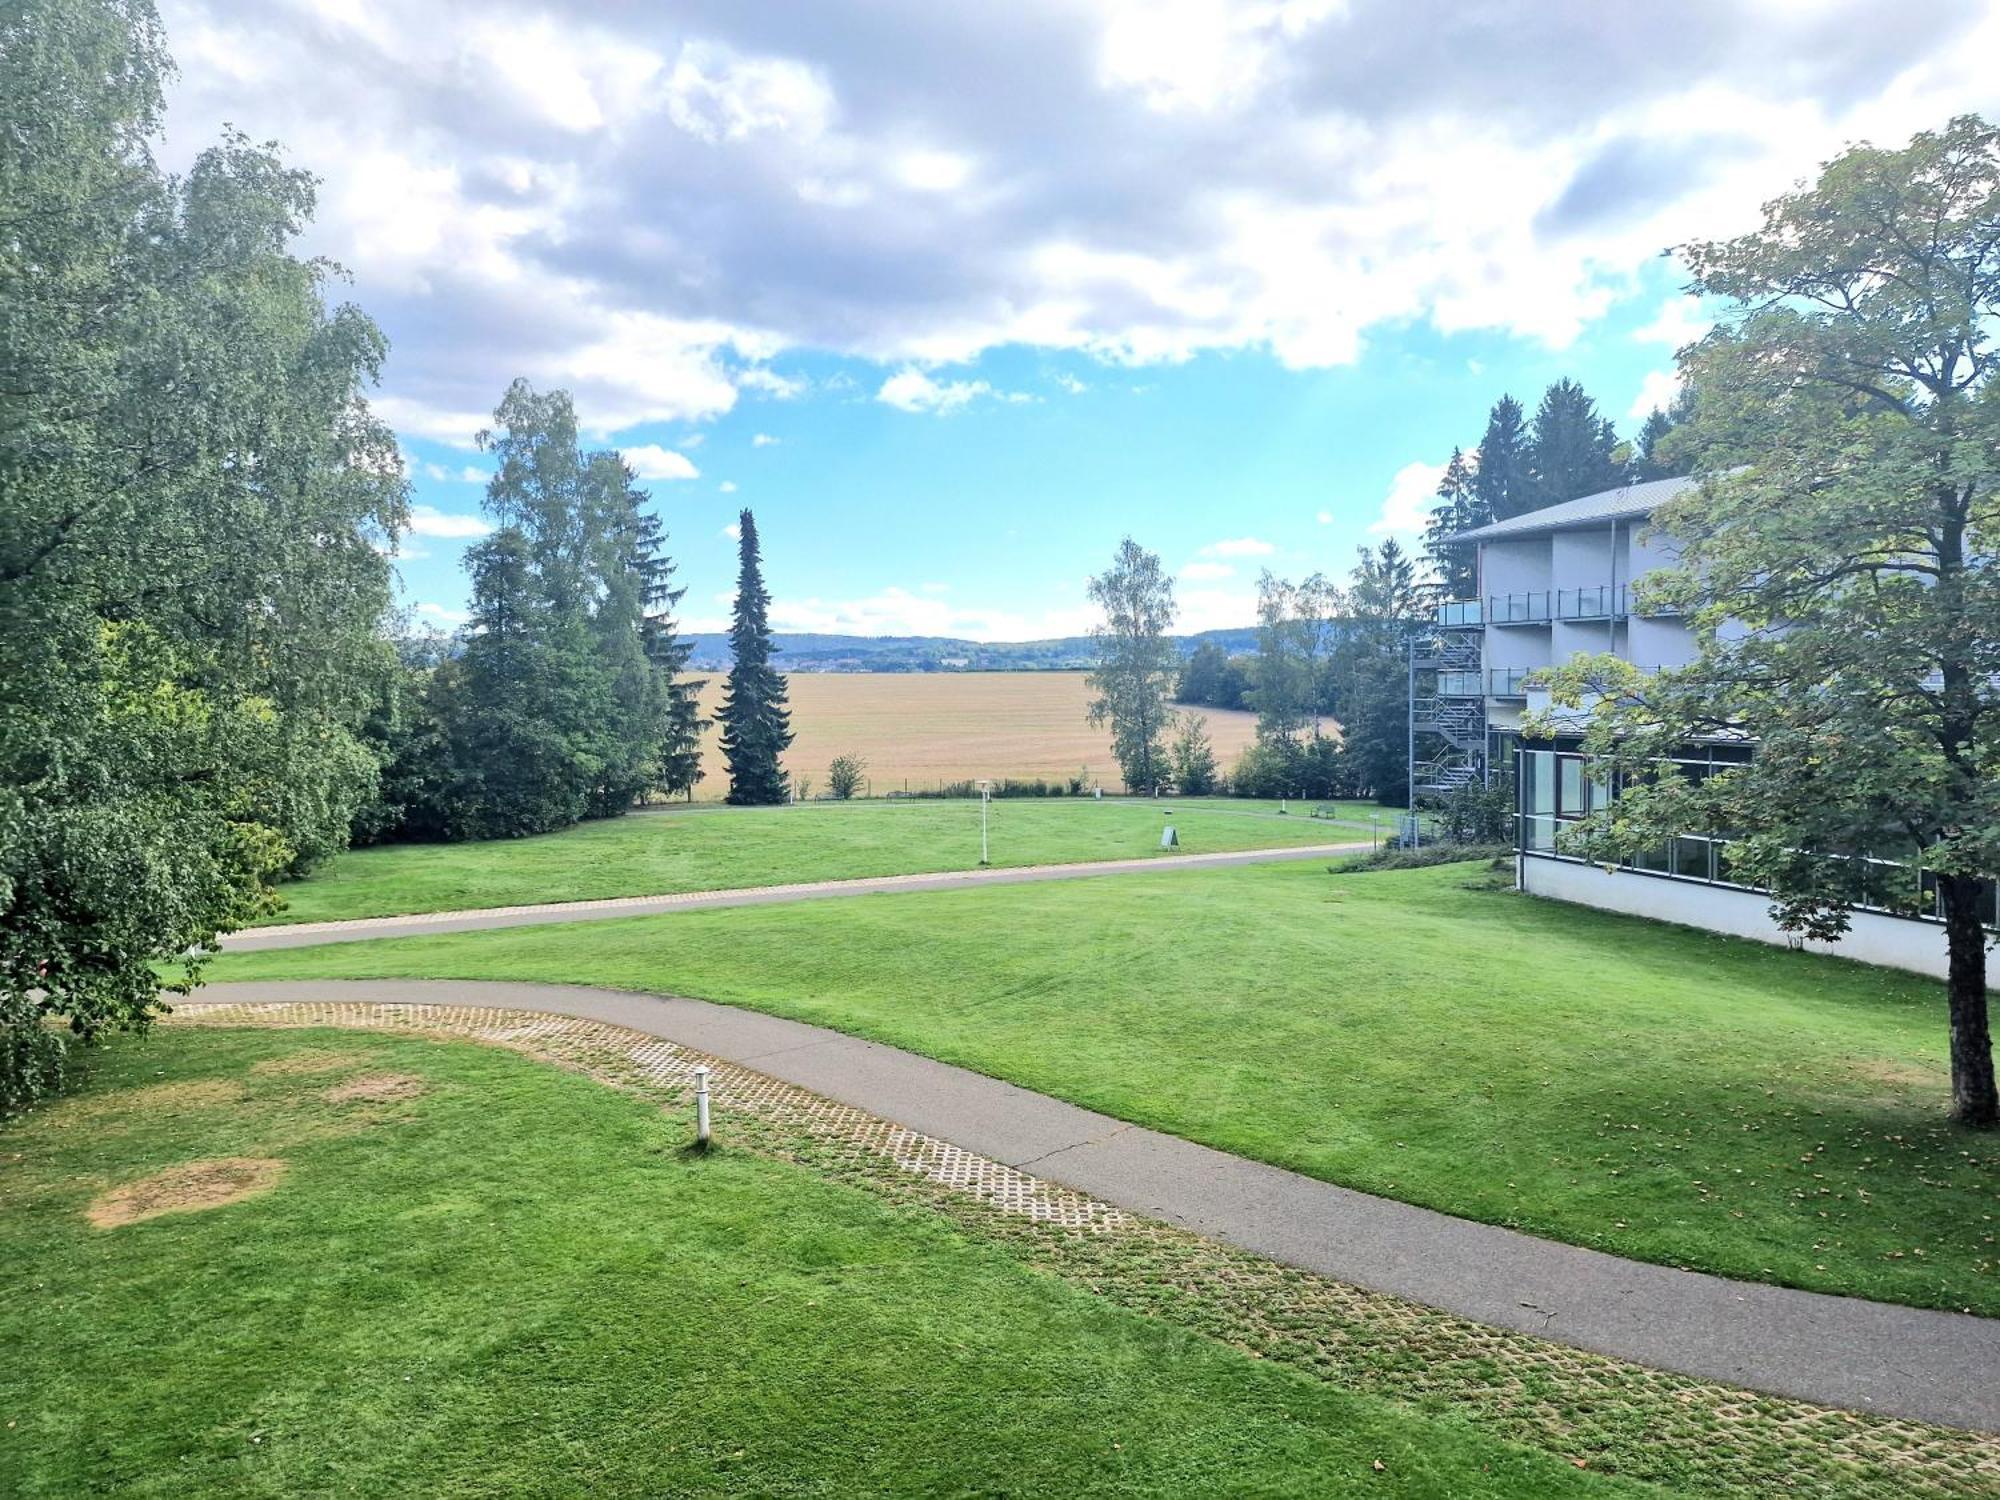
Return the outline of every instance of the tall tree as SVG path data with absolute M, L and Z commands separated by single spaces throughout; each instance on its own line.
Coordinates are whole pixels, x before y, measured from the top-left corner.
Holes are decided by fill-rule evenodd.
M 1259 713 L 1258 738 L 1269 742 L 1290 744 L 1319 739 L 1330 698 L 1329 663 L 1343 606 L 1338 589 L 1318 573 L 1296 584 L 1265 571 L 1260 577 L 1258 599 L 1258 649 L 1254 660 L 1250 701 Z
M 1427 598 L 1411 560 L 1392 538 L 1377 549 L 1362 547 L 1346 593 L 1347 626 L 1331 660 L 1334 710 L 1341 724 L 1345 753 L 1359 785 L 1386 805 L 1401 803 L 1407 796 L 1408 643 L 1426 616 Z
M 152 161 L 168 62 L 154 9 L 144 0 L 44 0 L 0 9 L 0 620 L 0 1028 L 46 1059 L 44 1016 L 64 1016 L 78 1032 L 146 1023 L 161 990 L 156 961 L 187 983 L 199 965 L 181 959 L 270 905 L 266 882 L 341 847 L 352 812 L 374 792 L 375 764 L 359 736 L 390 660 L 376 630 L 390 599 L 384 546 L 405 518 L 405 482 L 394 439 L 362 400 L 386 353 L 380 331 L 353 306 L 329 306 L 330 268 L 291 252 L 315 205 L 311 178 L 232 132 L 176 178 Z
M 1763 228 L 1740 238 L 1685 247 L 1695 291 L 1730 300 L 1732 312 L 1681 360 L 1693 411 L 1684 434 L 1701 486 L 1654 518 L 1682 546 L 1683 565 L 1653 586 L 1654 597 L 1692 620 L 1700 653 L 1689 668 L 1646 678 L 1604 660 L 1579 662 L 1557 676 L 1558 701 L 1575 706 L 1593 686 L 1610 686 L 1589 723 L 1589 747 L 1620 765 L 1633 782 L 1595 834 L 1618 853 L 1646 847 L 1671 834 L 1727 830 L 1731 878 L 1769 889 L 1782 927 L 1823 939 L 1840 935 L 1855 905 L 1916 905 L 1918 866 L 1944 915 L 1954 1117 L 1984 1128 L 1999 1120 L 1987 1013 L 1985 911 L 2000 864 L 2000 378 L 2000 132 L 1970 116 L 1895 151 L 1858 146 L 1826 165 L 1813 185 L 1769 204 Z M 1721 736 L 1755 746 L 1749 763 L 1699 780 L 1656 770 L 1687 740 Z
M 1524 409 L 1511 395 L 1503 395 L 1492 407 L 1478 449 L 1476 467 L 1471 480 L 1478 514 L 1483 520 L 1505 520 L 1534 508 L 1538 502 L 1529 459 L 1529 446 Z
M 675 566 L 665 552 L 665 531 L 655 515 L 641 514 L 634 539 L 631 566 L 640 581 L 643 617 L 640 635 L 642 648 L 663 703 L 653 774 L 653 787 L 670 796 L 691 796 L 700 776 L 700 737 L 709 722 L 700 715 L 699 696 L 706 680 L 687 677 L 685 670 L 694 648 L 678 634 L 672 612 L 686 591 L 673 583 Z
M 1215 641 L 1203 641 L 1187 657 L 1181 668 L 1175 698 L 1179 703 L 1230 709 L 1242 709 L 1248 684 L 1242 664 Z
M 1172 716 L 1169 704 L 1176 677 L 1178 650 L 1168 634 L 1175 618 L 1174 588 L 1158 557 L 1127 537 L 1123 540 L 1109 569 L 1088 581 L 1088 596 L 1104 612 L 1104 619 L 1091 629 L 1099 660 L 1086 681 L 1094 696 L 1087 712 L 1091 725 L 1110 724 L 1114 751 L 1127 790 L 1144 793 L 1170 777 L 1164 740 Z
M 1476 462 L 1454 447 L 1436 491 L 1440 503 L 1432 511 L 1424 536 L 1425 556 L 1445 598 L 1469 599 L 1477 592 L 1477 553 L 1475 547 L 1453 544 L 1452 537 L 1492 519 L 1477 491 Z
M 1528 460 L 1535 509 L 1617 487 L 1625 480 L 1616 456 L 1617 439 L 1613 424 L 1600 415 L 1594 401 L 1578 382 L 1563 377 L 1546 388 L 1531 427 Z
M 1665 410 L 1655 407 L 1648 414 L 1633 441 L 1631 456 L 1627 465 L 1627 474 L 1632 482 L 1642 482 L 1670 477 L 1673 472 L 1661 447 L 1673 430 L 1674 422 Z
M 787 800 L 787 782 L 779 759 L 791 742 L 785 678 L 770 665 L 774 652 L 768 620 L 769 597 L 762 579 L 758 533 L 752 512 L 745 507 L 739 515 L 739 574 L 730 636 L 733 656 L 718 717 L 723 725 L 721 745 L 731 781 L 726 801 L 740 805 L 775 805 Z

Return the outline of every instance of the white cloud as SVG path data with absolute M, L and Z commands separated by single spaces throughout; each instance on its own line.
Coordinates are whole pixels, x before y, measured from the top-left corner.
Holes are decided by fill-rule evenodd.
M 824 135 L 837 109 L 831 88 L 815 69 L 799 61 L 775 56 L 747 56 L 722 43 L 691 39 L 682 48 L 663 92 L 668 117 L 676 126 L 710 145 L 739 143 L 762 133 L 808 140 Z
M 1447 465 L 1441 463 L 1433 464 L 1415 461 L 1402 466 L 1393 477 L 1379 516 L 1368 528 L 1371 534 L 1390 535 L 1406 540 L 1421 536 L 1430 519 L 1430 512 L 1438 503 L 1436 491 Z
M 1676 350 L 1701 338 L 1713 325 L 1714 319 L 1703 312 L 1700 299 L 1682 296 L 1670 298 L 1663 302 L 1652 321 L 1635 331 L 1632 336 L 1635 341 L 1659 343 Z
M 1007 402 L 1032 401 L 1032 397 L 1024 393 L 998 391 L 985 380 L 934 381 L 921 370 L 908 366 L 885 380 L 877 393 L 877 400 L 907 412 L 949 413 L 960 409 L 979 398 L 989 398 Z
M 699 470 L 683 453 L 652 444 L 625 447 L 622 451 L 625 460 L 640 479 L 665 481 L 694 479 L 699 477 Z
M 773 600 L 770 617 L 775 628 L 786 631 L 873 635 L 933 635 L 981 641 L 1038 639 L 1084 633 L 1097 616 L 1095 610 L 1082 606 L 1058 606 L 1035 612 L 967 608 L 937 596 L 892 585 L 866 597 L 838 599 L 780 597 Z
M 1642 381 L 1639 391 L 1627 413 L 1628 420 L 1641 421 L 1656 408 L 1664 411 L 1672 406 L 1680 391 L 1682 381 L 1676 371 L 1655 371 L 1647 374 Z
M 1221 540 L 1207 545 L 1199 549 L 1203 557 L 1251 557 L 1272 555 L 1277 549 L 1274 544 L 1254 537 L 1243 537 Z
M 1205 561 L 1193 561 L 1183 566 L 1178 573 L 1178 577 L 1185 580 L 1218 580 L 1234 576 L 1235 568 L 1229 563 Z
M 1081 395 L 1090 389 L 1088 384 L 1075 376 L 1067 373 L 1059 373 L 1053 377 L 1053 383 L 1064 392 L 1071 395 Z
M 941 582 L 926 582 L 920 585 L 921 591 L 926 594 L 937 595 L 946 593 L 950 591 L 950 584 Z
M 719 491 L 724 494 L 735 494 L 738 490 L 738 486 L 734 481 L 724 480 L 718 486 Z
M 753 435 L 752 446 L 756 448 L 760 448 L 777 445 L 781 440 L 775 436 L 761 432 Z
M 879 362 L 882 375 L 967 363 L 1003 344 L 1132 362 L 1182 360 L 1203 351 L 1266 350 L 1295 368 L 1355 360 L 1373 330 L 1415 322 L 1564 344 L 1634 289 L 1661 246 L 1754 226 L 1760 205 L 1856 138 L 1890 144 L 1961 111 L 2000 108 L 2000 8 L 1870 1 L 1634 8 L 1434 5 L 1415 22 L 1395 5 L 1331 0 L 1121 0 L 1010 7 L 969 24 L 948 7 L 908 7 L 881 23 L 775 28 L 758 7 L 600 6 L 568 0 L 350 0 L 255 6 L 244 0 L 177 0 L 165 9 L 182 71 L 170 88 L 164 161 L 184 169 L 225 118 L 287 143 L 289 157 L 325 182 L 304 248 L 353 268 L 356 296 L 395 342 L 376 410 L 401 433 L 469 448 L 507 373 L 573 389 L 592 433 L 715 417 L 748 396 L 786 397 L 819 387 L 768 363 L 801 348 Z M 1646 332 L 1666 343 L 1693 327 L 1686 308 Z M 978 381 L 932 381 L 938 411 Z
M 1317 524 L 1324 525 L 1333 524 L 1335 518 L 1332 512 L 1326 509 L 1322 509 L 1317 512 L 1315 517 Z
M 973 164 L 969 158 L 953 152 L 926 149 L 905 152 L 896 162 L 896 175 L 904 186 L 920 192 L 945 193 L 961 188 L 971 175 Z
M 412 507 L 409 529 L 415 535 L 443 539 L 471 539 L 489 534 L 495 528 L 484 517 L 476 515 L 446 513 L 424 503 Z
M 1190 588 L 1176 591 L 1177 612 L 1174 628 L 1177 633 L 1192 633 L 1207 630 L 1243 627 L 1254 624 L 1257 618 L 1257 602 L 1254 592 L 1246 589 Z
M 731 541 L 741 541 L 741 526 L 739 522 L 730 522 L 721 529 L 720 536 Z
M 465 611 L 454 609 L 435 602 L 426 601 L 415 604 L 415 613 L 451 625 L 459 625 L 464 623 L 471 617 Z

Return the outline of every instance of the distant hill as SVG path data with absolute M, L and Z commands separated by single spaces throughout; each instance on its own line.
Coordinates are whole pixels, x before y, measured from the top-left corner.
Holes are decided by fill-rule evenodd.
M 868 636 L 778 632 L 773 638 L 780 654 L 776 663 L 781 670 L 807 672 L 905 672 L 1075 670 L 1094 665 L 1094 645 L 1086 635 L 1027 642 L 994 643 L 925 636 Z M 1255 626 L 1207 631 L 1174 638 L 1185 656 L 1202 643 L 1212 641 L 1235 654 L 1255 650 Z M 692 667 L 709 671 L 726 670 L 730 662 L 728 637 L 718 633 L 694 633 L 685 638 L 693 645 Z

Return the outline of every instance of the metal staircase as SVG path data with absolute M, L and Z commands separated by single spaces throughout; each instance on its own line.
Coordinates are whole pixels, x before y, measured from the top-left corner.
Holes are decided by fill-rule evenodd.
M 1482 655 L 1483 631 L 1476 608 L 1448 604 L 1440 607 L 1432 630 L 1413 645 L 1410 709 L 1414 749 L 1413 785 L 1418 794 L 1443 795 L 1484 779 L 1486 747 L 1485 678 Z

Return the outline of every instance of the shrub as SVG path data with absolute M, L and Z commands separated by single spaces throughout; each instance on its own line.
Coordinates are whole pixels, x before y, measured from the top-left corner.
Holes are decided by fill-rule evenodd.
M 1437 810 L 1437 828 L 1444 839 L 1466 844 L 1504 844 L 1514 836 L 1515 795 L 1512 777 L 1501 776 L 1490 785 L 1474 782 L 1446 794 Z
M 1516 853 L 1512 846 L 1500 844 L 1466 844 L 1442 842 L 1413 848 L 1387 846 L 1370 854 L 1361 855 L 1334 868 L 1334 873 L 1347 873 L 1420 868 L 1471 861 L 1486 861 L 1493 869 L 1510 865 Z
M 45 1023 L 38 1006 L 22 1001 L 8 1001 L 0 1011 L 0 1116 L 16 1113 L 60 1092 L 65 1080 L 68 1039 Z
M 856 755 L 844 754 L 835 758 L 828 767 L 828 786 L 831 796 L 837 800 L 849 800 L 861 789 L 866 761 Z

